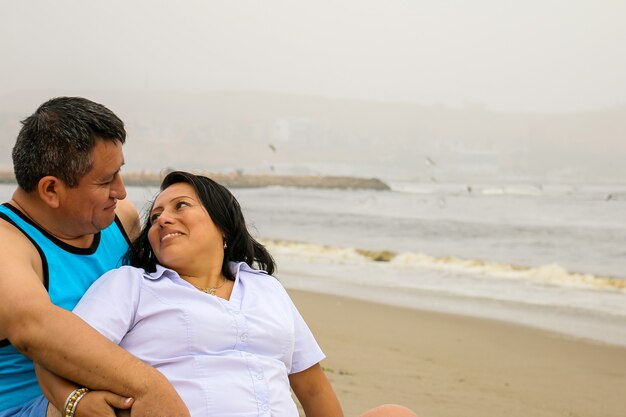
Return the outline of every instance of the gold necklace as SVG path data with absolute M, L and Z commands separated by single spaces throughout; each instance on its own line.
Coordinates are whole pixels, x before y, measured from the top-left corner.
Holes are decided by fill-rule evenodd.
M 194 287 L 203 292 L 212 295 L 216 295 L 216 290 L 218 290 L 220 288 L 226 283 L 226 279 L 224 279 L 224 280 L 221 284 L 217 286 L 211 287 L 202 288 L 192 284 Z

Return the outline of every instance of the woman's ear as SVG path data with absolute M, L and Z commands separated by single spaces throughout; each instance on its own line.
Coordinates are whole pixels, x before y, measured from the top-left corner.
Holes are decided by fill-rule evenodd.
M 45 176 L 39 180 L 37 189 L 40 199 L 46 204 L 50 207 L 55 209 L 59 207 L 61 198 L 60 198 L 63 191 L 64 183 L 56 177 L 52 176 Z

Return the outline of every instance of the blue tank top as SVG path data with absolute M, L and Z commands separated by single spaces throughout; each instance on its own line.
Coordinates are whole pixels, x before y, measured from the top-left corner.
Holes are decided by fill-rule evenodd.
M 111 225 L 95 235 L 91 248 L 78 248 L 61 241 L 39 227 L 8 202 L 0 206 L 0 218 L 12 224 L 28 237 L 40 254 L 43 268 L 43 283 L 49 294 L 52 303 L 68 310 L 72 310 L 91 284 L 105 272 L 122 265 L 122 259 L 129 246 L 129 240 L 117 216 Z M 17 351 L 8 340 L 0 340 L 0 411 L 21 405 L 42 394 L 35 375 L 32 361 Z

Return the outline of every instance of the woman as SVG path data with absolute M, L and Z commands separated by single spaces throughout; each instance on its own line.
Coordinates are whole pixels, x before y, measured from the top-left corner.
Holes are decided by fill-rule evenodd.
M 239 203 L 226 188 L 205 177 L 182 172 L 173 172 L 165 177 L 140 236 L 134 243 L 129 256 L 130 265 L 107 273 L 90 288 L 74 311 L 104 335 L 165 374 L 184 400 L 192 416 L 299 416 L 291 395 L 290 386 L 308 417 L 342 417 L 343 413 L 335 394 L 319 363 L 325 357 L 312 334 L 280 283 L 272 275 L 275 265 L 270 253 L 248 233 Z M 414 415 L 402 407 L 389 406 L 371 411 L 371 416 Z M 89 407 L 89 394 L 84 394 L 79 400 L 83 408 Z M 69 401 L 79 416 L 81 407 Z

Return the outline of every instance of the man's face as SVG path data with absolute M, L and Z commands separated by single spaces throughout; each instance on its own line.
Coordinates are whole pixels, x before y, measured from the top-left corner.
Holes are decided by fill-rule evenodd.
M 124 162 L 121 143 L 117 141 L 98 140 L 93 150 L 93 161 L 92 168 L 79 182 L 78 186 L 73 188 L 65 187 L 61 203 L 64 218 L 67 222 L 67 231 L 74 237 L 96 233 L 110 225 L 114 220 L 115 216 L 116 202 L 126 197 L 126 191 L 119 173 L 120 169 Z

